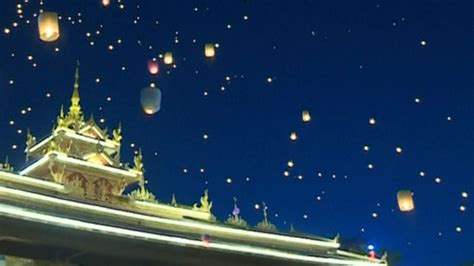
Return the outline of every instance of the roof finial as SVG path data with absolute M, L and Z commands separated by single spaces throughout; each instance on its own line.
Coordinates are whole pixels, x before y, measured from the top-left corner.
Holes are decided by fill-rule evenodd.
M 79 86 L 79 67 L 80 65 L 79 60 L 77 60 L 76 65 L 75 73 L 74 77 L 75 79 L 73 88 L 74 88 L 72 97 L 71 101 L 73 101 L 73 99 L 77 98 L 77 101 L 76 106 L 79 102 L 79 90 L 78 92 Z
M 79 89 L 79 61 L 77 61 L 76 64 L 75 75 L 75 79 L 73 88 L 73 92 L 71 98 L 71 104 L 69 108 L 68 117 L 77 122 L 82 122 L 83 120 L 82 112 L 81 111 L 81 107 L 79 103 L 80 102 Z

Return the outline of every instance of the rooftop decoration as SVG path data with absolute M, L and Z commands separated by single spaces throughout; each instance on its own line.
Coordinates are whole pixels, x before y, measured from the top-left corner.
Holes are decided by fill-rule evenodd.
M 234 207 L 232 213 L 232 215 L 231 213 L 226 221 L 227 224 L 229 224 L 243 227 L 247 227 L 248 225 L 246 221 L 240 216 L 240 210 L 237 205 L 237 199 L 238 198 L 234 197 Z
M 266 231 L 277 231 L 277 229 L 275 225 L 271 223 L 268 219 L 267 209 L 269 208 L 267 206 L 264 201 L 262 204 L 263 206 L 263 215 L 264 217 L 262 221 L 256 225 L 256 228 Z
M 121 125 L 121 123 L 119 123 L 118 127 L 112 131 L 112 139 L 118 143 L 120 143 L 122 138 Z
M 0 164 L 0 170 L 5 171 L 12 172 L 14 170 L 10 163 L 9 164 L 9 159 L 7 155 L 5 158 L 5 159 L 4 163 Z
M 133 158 L 134 165 L 132 169 L 139 172 L 144 172 L 143 163 L 143 158 L 142 153 L 140 148 L 139 150 L 134 156 L 134 160 Z
M 151 202 L 158 202 L 156 199 L 155 195 L 143 186 L 140 186 L 140 187 L 134 190 L 128 194 L 128 197 L 133 198 L 131 199 L 137 200 Z
M 212 200 L 210 203 L 209 200 L 208 195 L 208 191 L 207 188 L 204 192 L 203 196 L 201 196 L 199 206 L 196 202 L 193 206 L 193 209 L 202 211 L 207 212 L 211 212 L 212 204 Z
M 178 206 L 175 195 L 174 193 L 172 194 L 171 205 L 175 207 Z

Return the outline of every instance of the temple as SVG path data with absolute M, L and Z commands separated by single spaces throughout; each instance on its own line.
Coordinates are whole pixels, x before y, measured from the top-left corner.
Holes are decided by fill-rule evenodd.
M 250 226 L 240 215 L 236 199 L 232 213 L 225 221 L 219 222 L 212 213 L 212 205 L 207 189 L 196 203 L 188 205 L 177 203 L 174 197 L 169 204 L 157 199 L 146 187 L 142 151 L 135 152 L 132 164 L 122 163 L 120 154 L 122 131 L 121 124 L 109 134 L 95 122 L 93 117 L 85 119 L 80 103 L 79 84 L 79 71 L 77 67 L 69 108 L 66 113 L 62 106 L 50 135 L 38 141 L 28 129 L 25 149 L 27 164 L 17 172 L 7 161 L 0 165 L 0 255 L 0 265 L 75 265 L 361 265 L 387 265 L 385 254 L 381 259 L 342 250 L 337 236 L 333 238 L 325 238 L 301 234 L 279 232 L 267 217 L 267 206 L 263 207 L 263 220 L 255 226 Z

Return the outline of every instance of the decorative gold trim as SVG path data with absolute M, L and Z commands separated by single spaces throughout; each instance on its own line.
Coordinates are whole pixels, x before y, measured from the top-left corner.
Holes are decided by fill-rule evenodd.
M 150 202 L 154 202 L 154 203 L 158 202 L 156 199 L 155 195 L 143 186 L 140 186 L 140 187 L 134 190 L 127 195 L 129 197 L 132 199 L 137 200 L 145 201 Z
M 209 202 L 208 192 L 207 188 L 204 192 L 203 197 L 202 195 L 200 199 L 200 203 L 199 207 L 197 203 L 196 202 L 193 206 L 193 209 L 202 211 L 211 213 L 211 210 L 213 202 Z

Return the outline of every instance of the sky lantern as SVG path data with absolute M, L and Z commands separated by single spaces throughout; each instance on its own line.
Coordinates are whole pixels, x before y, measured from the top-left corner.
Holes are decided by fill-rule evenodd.
M 52 42 L 58 39 L 60 35 L 59 28 L 58 16 L 56 12 L 42 12 L 38 17 L 38 24 L 39 36 L 42 41 L 48 42 Z
M 297 140 L 297 133 L 294 131 L 293 130 L 290 134 L 290 140 L 295 141 Z
M 110 4 L 110 0 L 103 0 L 101 1 L 103 6 L 106 7 Z
M 157 60 L 154 58 L 150 60 L 148 60 L 148 69 L 149 73 L 154 75 L 158 73 L 159 71 L 159 66 Z
M 164 55 L 164 63 L 168 65 L 173 63 L 173 56 L 171 52 L 166 52 Z
M 302 113 L 302 121 L 305 123 L 310 122 L 311 118 L 311 116 L 308 110 L 303 110 Z
M 397 192 L 397 197 L 399 208 L 402 212 L 406 212 L 410 211 L 414 209 L 414 204 L 412 195 L 411 191 L 407 190 L 402 190 Z
M 159 111 L 161 107 L 161 91 L 152 83 L 151 85 L 142 89 L 141 94 L 141 104 L 144 112 L 149 115 L 152 115 Z
M 206 43 L 204 47 L 205 57 L 210 58 L 214 57 L 215 55 L 215 48 L 213 43 Z

